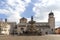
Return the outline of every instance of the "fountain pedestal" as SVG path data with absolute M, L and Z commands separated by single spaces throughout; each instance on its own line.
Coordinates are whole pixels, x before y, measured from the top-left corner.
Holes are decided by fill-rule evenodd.
M 35 21 L 33 21 L 33 16 L 31 16 L 31 21 L 29 21 L 29 23 L 30 25 L 28 30 L 26 31 L 28 35 L 37 35 L 38 33 L 37 29 L 36 31 L 36 26 L 34 25 L 35 23 Z

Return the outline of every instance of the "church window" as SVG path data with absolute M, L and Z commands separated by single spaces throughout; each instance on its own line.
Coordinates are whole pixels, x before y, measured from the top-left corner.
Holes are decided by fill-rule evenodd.
M 21 28 L 21 30 L 24 34 L 24 28 Z
M 54 30 L 52 29 L 51 29 L 52 31 Z
M 43 29 L 44 31 L 44 28 Z
M 45 32 L 45 34 L 48 34 L 48 32 Z
M 21 28 L 22 32 L 24 29 L 25 28 Z
M 17 29 L 17 25 L 15 25 L 15 29 Z

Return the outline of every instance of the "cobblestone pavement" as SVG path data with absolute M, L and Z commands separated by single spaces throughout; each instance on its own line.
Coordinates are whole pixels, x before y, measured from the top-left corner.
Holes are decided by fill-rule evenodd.
M 12 35 L 8 36 L 4 35 L 0 35 L 0 40 L 60 40 L 60 35 L 54 35 L 56 34 L 52 35 L 53 34 L 49 35 L 46 35 L 42 36 L 44 35 L 40 36 L 10 36 Z

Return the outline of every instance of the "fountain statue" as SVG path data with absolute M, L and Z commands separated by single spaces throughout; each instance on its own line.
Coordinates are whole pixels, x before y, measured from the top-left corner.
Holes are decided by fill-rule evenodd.
M 35 32 L 35 25 L 34 27 L 35 21 L 33 21 L 33 16 L 31 16 L 31 21 L 29 21 L 30 25 L 31 23 L 29 31 L 32 33 Z
M 33 19 L 33 16 L 31 16 L 31 21 L 29 21 L 29 25 L 30 23 L 28 30 L 27 29 L 27 34 L 32 35 L 36 35 L 37 34 L 37 30 L 35 24 L 34 26 L 35 22 Z
M 38 35 L 39 34 L 40 36 L 39 30 L 40 32 L 39 28 L 36 27 L 35 23 L 37 23 L 33 20 L 33 16 L 31 16 L 31 21 L 29 21 L 29 25 L 27 26 L 27 30 L 23 32 L 23 35 Z M 37 29 L 38 29 L 38 30 L 37 31 Z

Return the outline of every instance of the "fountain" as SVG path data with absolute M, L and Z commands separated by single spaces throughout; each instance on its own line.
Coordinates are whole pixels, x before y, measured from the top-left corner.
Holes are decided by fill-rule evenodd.
M 30 26 L 29 27 L 27 31 L 26 30 L 28 36 L 29 35 L 37 35 L 38 33 L 38 32 L 35 25 L 34 26 L 35 22 L 33 19 L 33 16 L 31 16 L 31 21 L 29 21 Z

